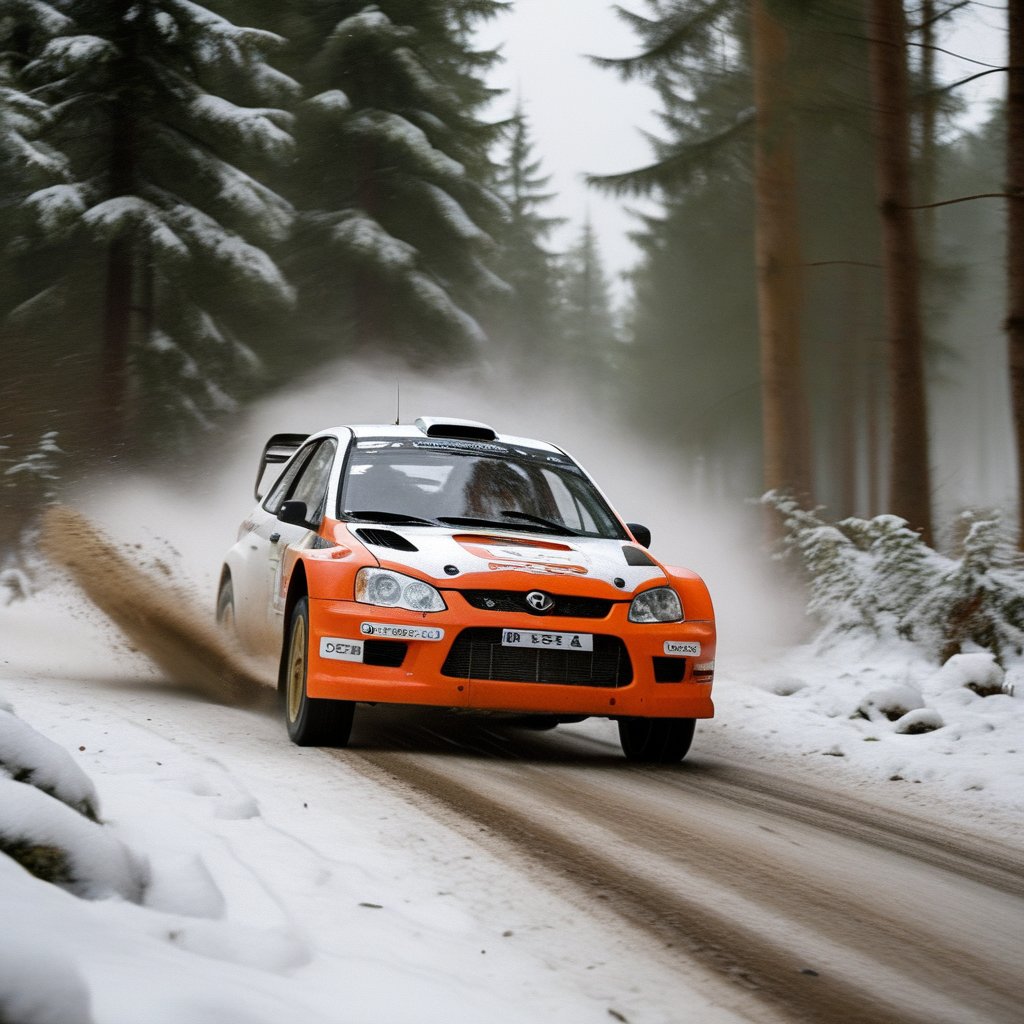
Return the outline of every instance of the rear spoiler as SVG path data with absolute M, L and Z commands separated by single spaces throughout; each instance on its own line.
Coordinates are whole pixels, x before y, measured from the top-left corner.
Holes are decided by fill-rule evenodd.
M 267 466 L 273 464 L 280 464 L 288 461 L 291 457 L 308 438 L 310 434 L 288 433 L 280 433 L 272 436 L 265 445 L 260 460 L 257 477 L 254 488 L 254 496 L 258 501 L 262 496 L 260 486 Z

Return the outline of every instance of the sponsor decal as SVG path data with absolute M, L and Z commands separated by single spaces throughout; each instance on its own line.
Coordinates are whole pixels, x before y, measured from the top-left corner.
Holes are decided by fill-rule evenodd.
M 525 550 L 521 547 L 493 546 L 482 547 L 489 558 L 497 560 L 520 560 L 542 564 L 552 564 L 573 565 L 580 557 L 576 551 L 557 551 L 549 549 L 541 549 L 532 545 Z
M 593 635 L 587 634 L 504 629 L 502 639 L 503 646 L 538 648 L 573 651 L 593 651 Z
M 458 535 L 455 539 L 469 552 L 485 561 L 490 571 L 514 571 L 556 575 L 587 575 L 586 556 L 581 552 L 564 544 L 532 538 L 502 542 L 495 538 L 488 538 L 471 535 Z
M 362 662 L 364 645 L 362 640 L 351 640 L 343 638 L 321 637 L 320 644 L 320 657 L 324 659 L 358 662 Z
M 445 633 L 444 629 L 436 627 L 405 626 L 370 622 L 363 622 L 360 626 L 360 632 L 365 637 L 370 637 L 405 640 L 439 641 L 444 639 Z
M 665 641 L 664 646 L 664 654 L 668 656 L 687 657 L 698 657 L 701 653 L 701 646 L 700 642 L 691 642 Z
M 490 561 L 487 569 L 494 571 L 520 571 L 540 574 L 561 575 L 588 575 L 587 569 L 581 566 L 555 565 L 528 561 L 506 562 L 500 562 Z

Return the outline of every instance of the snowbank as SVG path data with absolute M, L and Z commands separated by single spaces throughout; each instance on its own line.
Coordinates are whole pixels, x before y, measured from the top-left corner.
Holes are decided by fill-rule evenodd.
M 861 639 L 840 643 L 825 651 L 817 644 L 735 660 L 720 659 L 714 728 L 729 737 L 735 756 L 748 756 L 751 748 L 787 767 L 812 761 L 815 773 L 829 772 L 838 781 L 883 792 L 893 784 L 917 784 L 939 813 L 955 813 L 957 820 L 971 819 L 1019 843 L 1024 837 L 1021 821 L 1024 799 L 1024 662 L 1016 660 L 1004 671 L 986 651 L 955 655 L 939 668 L 910 643 L 879 643 Z

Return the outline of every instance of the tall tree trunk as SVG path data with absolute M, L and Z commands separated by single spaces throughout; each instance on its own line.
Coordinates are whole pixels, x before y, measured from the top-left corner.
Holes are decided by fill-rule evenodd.
M 927 205 L 935 202 L 937 173 L 937 107 L 935 60 L 935 25 L 936 19 L 935 0 L 923 0 L 921 7 L 921 63 L 920 140 L 918 198 L 918 205 Z M 936 209 L 922 209 L 920 218 L 921 236 L 920 250 L 926 266 L 935 262 L 934 241 L 935 237 Z
M 783 490 L 807 501 L 811 495 L 809 419 L 801 356 L 802 270 L 794 131 L 789 100 L 788 42 L 785 30 L 768 10 L 766 0 L 751 0 L 751 17 L 756 125 L 755 176 L 755 245 L 757 269 L 762 406 L 764 488 Z
M 1017 452 L 1018 522 L 1018 546 L 1024 551 L 1024 0 L 1008 0 L 1008 31 L 1009 35 L 1007 113 L 1007 235 L 1008 299 L 1006 328 L 1008 339 L 1012 410 Z
M 104 453 L 123 444 L 127 436 L 129 364 L 135 281 L 135 247 L 130 235 L 122 234 L 112 239 L 108 247 L 103 303 L 103 349 L 101 367 L 99 432 Z M 112 198 L 133 195 L 136 185 L 136 145 L 135 118 L 130 87 L 126 85 L 115 100 L 111 117 L 107 193 Z M 130 0 L 117 0 L 118 33 L 116 37 L 122 60 L 122 69 L 127 72 L 131 67 L 135 56 L 135 28 L 129 24 Z
M 124 442 L 127 432 L 128 363 L 132 324 L 132 299 L 134 284 L 134 257 L 131 239 L 121 236 L 111 240 L 108 249 L 104 301 L 103 350 L 101 373 L 99 430 L 104 446 L 119 445 Z
M 905 24 L 902 0 L 869 0 L 868 11 L 872 89 L 877 135 L 877 185 L 883 232 L 883 261 L 891 416 L 890 489 L 891 511 L 905 519 L 930 545 L 933 541 L 927 414 L 920 294 L 920 267 L 912 210 L 910 160 L 909 104 Z

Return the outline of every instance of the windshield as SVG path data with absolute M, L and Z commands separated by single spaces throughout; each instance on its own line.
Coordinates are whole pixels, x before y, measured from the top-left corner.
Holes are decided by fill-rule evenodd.
M 526 531 L 627 539 L 620 524 L 584 473 L 565 455 L 493 442 L 430 439 L 410 440 L 373 439 L 357 441 L 350 452 L 340 496 L 340 515 L 350 518 L 393 523 L 429 522 L 457 526 L 487 526 Z

